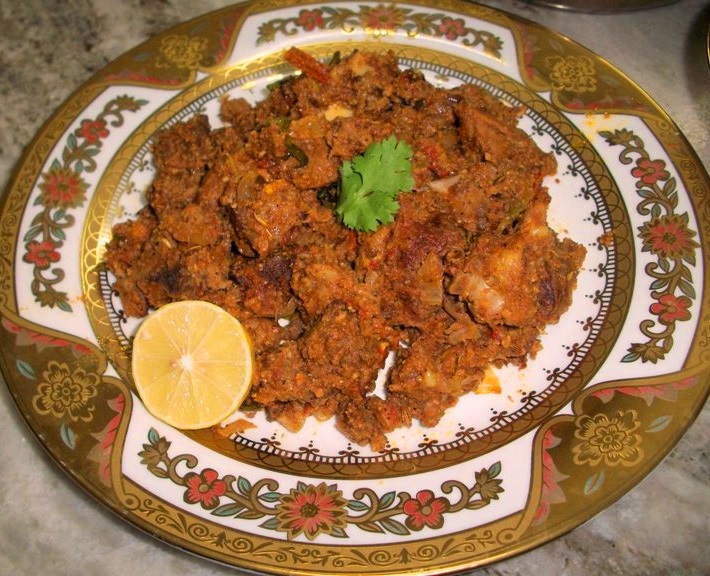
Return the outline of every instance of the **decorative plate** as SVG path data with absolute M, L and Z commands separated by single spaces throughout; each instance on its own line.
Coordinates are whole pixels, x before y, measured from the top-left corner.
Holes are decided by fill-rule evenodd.
M 2 370 L 21 413 L 53 459 L 101 503 L 158 538 L 210 559 L 260 572 L 292 574 L 352 574 L 445 573 L 480 566 L 546 542 L 584 522 L 634 486 L 663 459 L 702 408 L 710 386 L 710 299 L 706 287 L 710 229 L 710 179 L 673 122 L 637 86 L 596 55 L 547 29 L 495 10 L 453 0 L 435 3 L 303 2 L 277 0 L 232 6 L 178 26 L 127 53 L 80 87 L 43 127 L 23 157 L 2 201 L 0 331 Z M 413 427 L 393 434 L 381 453 L 348 443 L 329 422 L 311 423 L 295 435 L 257 416 L 255 428 L 226 438 L 207 430 L 185 434 L 150 417 L 133 391 L 128 360 L 135 323 L 125 318 L 101 259 L 113 222 L 137 212 L 153 173 L 149 144 L 157 130 L 199 111 L 208 114 L 216 126 L 219 99 L 227 93 L 259 100 L 268 84 L 293 72 L 281 55 L 294 44 L 320 58 L 358 48 L 395 52 L 403 66 L 419 68 L 439 86 L 476 83 L 506 102 L 526 107 L 519 124 L 558 161 L 559 173 L 549 180 L 552 227 L 586 246 L 587 255 L 571 309 L 543 335 L 543 350 L 525 370 L 500 370 L 501 393 L 466 395 L 434 429 Z

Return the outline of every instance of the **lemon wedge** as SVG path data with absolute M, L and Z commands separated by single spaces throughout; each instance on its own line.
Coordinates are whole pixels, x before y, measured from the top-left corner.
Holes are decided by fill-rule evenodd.
M 249 393 L 253 371 L 253 352 L 249 336 L 239 321 L 222 308 L 204 301 L 188 300 L 164 305 L 149 315 L 138 328 L 133 342 L 132 357 L 132 373 L 137 392 L 147 410 L 157 418 L 179 429 L 202 429 L 218 424 L 234 413 Z

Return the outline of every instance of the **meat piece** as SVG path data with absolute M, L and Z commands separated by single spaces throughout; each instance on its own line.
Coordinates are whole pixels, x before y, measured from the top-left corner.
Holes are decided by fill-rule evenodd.
M 363 334 L 356 313 L 335 299 L 302 338 L 300 347 L 303 358 L 308 362 L 310 379 L 317 383 L 318 389 L 352 398 L 362 397 L 373 390 L 379 369 L 383 366 L 387 353 L 388 344 L 375 337 Z
M 577 271 L 581 265 L 584 255 L 584 249 L 567 239 L 560 241 L 544 220 L 547 201 L 537 201 L 528 212 L 516 233 L 505 236 L 482 236 L 478 241 L 462 271 L 455 276 L 448 288 L 449 293 L 459 296 L 467 302 L 474 316 L 481 321 L 492 326 L 500 324 L 511 326 L 541 326 L 557 322 L 562 312 L 570 306 Z
M 231 271 L 231 276 L 242 289 L 244 294 L 243 306 L 254 315 L 276 319 L 293 315 L 296 309 L 295 297 L 290 288 L 290 282 L 292 271 L 293 256 L 289 254 L 276 253 L 262 259 L 244 260 L 238 261 Z
M 157 174 L 147 195 L 148 201 L 158 216 L 169 208 L 182 208 L 194 200 L 213 151 L 212 141 L 210 137 L 210 123 L 204 115 L 196 115 L 186 122 L 178 123 L 166 130 L 159 132 L 153 147 L 153 160 Z
M 256 120 L 253 108 L 244 98 L 226 98 L 221 102 L 220 113 L 220 117 L 225 123 L 230 124 L 234 131 L 230 136 L 230 140 L 241 140 L 246 141 L 249 134 L 256 126 Z
M 235 232 L 253 251 L 255 255 L 266 256 L 282 247 L 288 240 L 293 229 L 300 226 L 314 201 L 313 194 L 305 194 L 285 180 L 276 180 L 272 182 L 264 182 L 257 171 L 246 171 L 238 176 L 237 184 L 232 187 L 233 194 L 223 197 L 223 202 L 228 206 Z
M 148 208 L 143 208 L 135 220 L 121 222 L 115 225 L 112 232 L 112 238 L 106 248 L 104 260 L 108 268 L 120 277 L 130 273 L 135 258 L 143 249 L 144 244 L 148 241 L 157 226 L 157 221 L 152 210 Z
M 323 114 L 318 114 L 291 121 L 287 145 L 291 147 L 291 153 L 303 155 L 297 157 L 298 163 L 290 172 L 289 177 L 296 187 L 302 189 L 314 189 L 324 187 L 336 183 L 339 176 L 340 161 L 330 156 L 329 144 L 326 139 L 330 126 Z
M 161 227 L 169 233 L 176 241 L 195 246 L 204 246 L 215 245 L 226 239 L 230 239 L 230 233 L 228 221 L 220 211 L 207 211 L 197 204 L 189 204 L 183 208 L 170 210 L 166 210 L 161 219 Z
M 401 351 L 392 372 L 388 392 L 402 401 L 407 406 L 410 416 L 418 419 L 426 426 L 432 426 L 436 424 L 447 409 L 456 404 L 460 396 L 473 390 L 482 379 L 487 361 L 481 356 L 478 342 L 466 342 L 455 345 L 448 344 L 440 332 L 423 334 L 407 348 Z

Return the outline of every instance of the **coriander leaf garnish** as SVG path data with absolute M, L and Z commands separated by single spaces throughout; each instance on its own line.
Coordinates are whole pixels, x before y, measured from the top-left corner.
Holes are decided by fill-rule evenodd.
M 343 163 L 340 169 L 341 178 L 338 202 L 335 209 L 345 226 L 361 231 L 374 231 L 379 225 L 392 222 L 399 208 L 397 197 L 398 193 L 411 191 L 414 186 L 414 181 L 411 162 L 412 150 L 409 145 L 392 136 L 382 141 L 371 144 L 363 154 Z

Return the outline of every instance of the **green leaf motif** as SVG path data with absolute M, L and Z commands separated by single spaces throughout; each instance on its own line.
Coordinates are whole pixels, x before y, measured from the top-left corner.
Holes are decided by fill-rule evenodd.
M 70 427 L 63 423 L 60 428 L 60 436 L 65 445 L 72 450 L 74 450 L 76 446 L 76 435 L 74 431 Z
M 364 522 L 358 524 L 358 528 L 364 531 L 372 533 L 378 533 L 380 534 L 385 533 L 385 530 L 375 522 Z
M 396 495 L 395 491 L 391 491 L 384 494 L 380 499 L 380 508 L 388 508 L 394 503 Z
M 681 279 L 678 284 L 679 287 L 682 293 L 691 299 L 696 299 L 696 293 L 693 285 L 685 280 Z
M 212 512 L 213 515 L 221 517 L 227 517 L 236 516 L 244 507 L 243 505 L 235 503 L 231 504 L 228 504 L 217 507 Z
M 34 226 L 29 229 L 25 235 L 23 239 L 26 242 L 28 242 L 39 236 L 43 231 L 42 227 L 40 226 Z
M 62 242 L 66 240 L 66 236 L 64 232 L 64 231 L 59 228 L 51 228 L 50 231 L 50 236 L 52 237 L 56 240 Z
M 244 477 L 240 476 L 237 481 L 237 487 L 239 491 L 242 495 L 248 496 L 252 489 L 251 483 Z
M 347 538 L 349 537 L 347 533 L 342 527 L 336 526 L 331 529 L 330 534 L 332 536 L 338 538 Z
M 604 472 L 599 472 L 589 477 L 585 483 L 583 492 L 587 496 L 599 490 L 604 483 L 605 479 Z
M 273 517 L 258 525 L 262 528 L 270 530 L 274 530 L 278 529 L 279 525 L 279 522 L 277 518 Z
M 148 439 L 151 445 L 156 445 L 160 440 L 160 436 L 158 432 L 155 428 L 151 427 L 148 433 Z
M 626 354 L 621 360 L 621 362 L 628 363 L 634 362 L 640 358 L 640 354 L 633 352 L 632 353 Z
M 25 361 L 20 359 L 16 360 L 16 366 L 20 374 L 26 378 L 31 380 L 35 380 L 35 374 L 32 365 Z
M 363 512 L 369 509 L 368 505 L 360 501 L 354 500 L 349 500 L 347 504 L 347 508 L 356 512 Z
M 243 519 L 254 520 L 259 519 L 265 516 L 264 513 L 257 510 L 251 510 L 247 509 L 237 515 L 237 518 Z
M 277 502 L 281 499 L 282 495 L 280 493 L 276 492 L 268 492 L 259 496 L 259 499 L 265 502 L 274 503 L 272 502 Z
M 488 470 L 490 478 L 494 478 L 498 476 L 502 470 L 502 466 L 500 461 L 498 461 L 491 465 L 491 466 Z
M 672 415 L 667 415 L 665 416 L 661 416 L 653 420 L 647 430 L 648 433 L 657 433 L 667 428 L 673 419 Z
M 396 535 L 405 536 L 410 534 L 409 529 L 402 523 L 391 518 L 385 518 L 379 522 L 380 524 L 386 531 Z
M 651 290 L 658 291 L 663 289 L 667 286 L 668 282 L 666 279 L 662 278 L 663 279 L 658 279 L 653 282 L 650 287 Z

